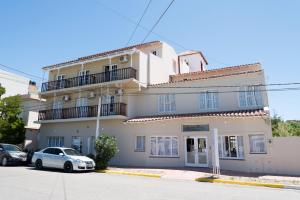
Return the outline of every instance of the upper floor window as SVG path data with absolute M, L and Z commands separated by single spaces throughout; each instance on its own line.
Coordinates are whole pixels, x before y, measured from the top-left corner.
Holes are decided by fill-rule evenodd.
M 239 103 L 240 107 L 258 107 L 262 106 L 263 102 L 262 101 L 262 97 L 261 93 L 260 88 L 259 86 L 243 86 L 245 87 L 240 87 L 239 96 Z
M 159 95 L 158 98 L 159 103 L 158 108 L 159 106 L 159 112 L 174 112 L 176 108 L 175 98 L 175 94 L 167 94 L 165 95 Z
M 205 109 L 203 110 L 210 109 L 216 109 L 218 106 L 218 93 L 215 91 L 208 91 L 206 92 L 201 92 L 200 95 L 200 109 Z

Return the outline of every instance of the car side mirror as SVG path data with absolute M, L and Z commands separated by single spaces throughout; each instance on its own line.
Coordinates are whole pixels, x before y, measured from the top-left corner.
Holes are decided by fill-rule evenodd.
M 64 156 L 64 154 L 63 153 L 59 153 L 59 156 Z

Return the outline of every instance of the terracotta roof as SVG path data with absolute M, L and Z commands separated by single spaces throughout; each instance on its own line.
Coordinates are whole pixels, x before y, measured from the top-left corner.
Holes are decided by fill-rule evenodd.
M 138 49 L 144 47 L 149 46 L 156 43 L 160 43 L 160 41 L 151 41 L 146 43 L 138 44 L 126 47 L 113 50 L 103 52 L 91 55 L 78 58 L 79 59 L 71 60 L 69 61 L 56 64 L 43 67 L 43 69 L 49 69 L 65 65 L 70 64 L 71 64 L 84 61 L 95 58 L 99 57 L 104 56 L 118 52 L 129 50 L 136 48 Z
M 216 69 L 208 70 L 200 72 L 194 72 L 182 74 L 174 75 L 170 75 L 169 82 L 159 83 L 155 84 L 151 84 L 148 86 L 156 87 L 160 87 L 160 86 L 174 83 L 190 81 L 207 79 L 214 78 L 218 78 L 232 76 L 237 75 L 250 74 L 259 72 L 263 72 L 262 71 L 260 63 L 256 63 L 252 64 L 247 64 L 235 66 Z
M 135 123 L 148 122 L 159 121 L 177 119 L 188 119 L 192 118 L 211 117 L 251 117 L 268 116 L 268 112 L 263 110 L 264 109 L 255 109 L 253 110 L 246 110 L 230 111 L 212 112 L 198 113 L 178 114 L 163 115 L 145 116 L 129 119 L 124 122 L 127 123 Z
M 239 73 L 257 71 L 262 70 L 261 65 L 260 63 L 255 63 L 251 64 L 247 64 L 235 66 L 226 67 L 217 69 L 214 69 L 202 71 L 193 72 L 181 74 L 173 75 L 170 76 L 170 82 L 172 82 L 182 80 L 190 79 L 190 80 L 202 78 L 208 78 L 216 76 L 222 76 L 234 74 Z

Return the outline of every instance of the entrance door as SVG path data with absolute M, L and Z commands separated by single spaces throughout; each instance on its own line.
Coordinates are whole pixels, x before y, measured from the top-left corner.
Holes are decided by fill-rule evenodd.
M 208 167 L 208 159 L 207 142 L 207 138 L 205 137 L 201 137 L 195 136 L 197 137 L 186 137 L 185 142 L 185 147 L 186 151 L 185 162 L 186 166 L 203 167 Z

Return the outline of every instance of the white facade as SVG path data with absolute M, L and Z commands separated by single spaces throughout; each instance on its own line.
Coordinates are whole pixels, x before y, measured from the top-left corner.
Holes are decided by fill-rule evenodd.
M 11 96 L 19 94 L 21 95 L 29 93 L 28 92 L 29 79 L 6 71 L 0 69 L 0 85 L 6 89 L 6 93 L 2 96 L 4 97 Z

